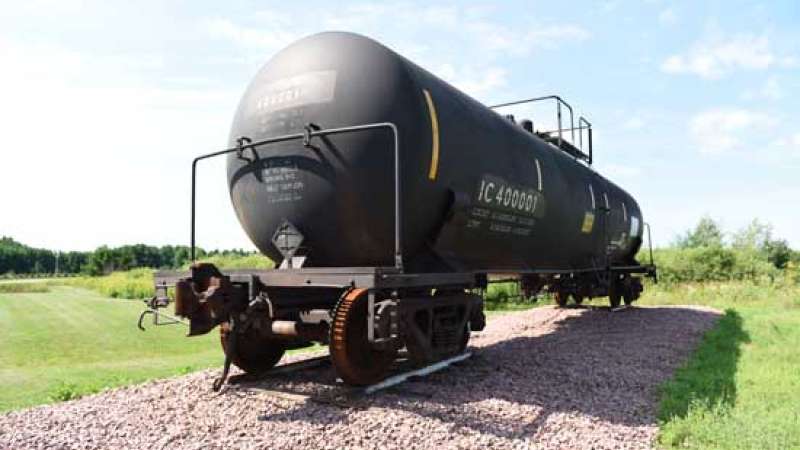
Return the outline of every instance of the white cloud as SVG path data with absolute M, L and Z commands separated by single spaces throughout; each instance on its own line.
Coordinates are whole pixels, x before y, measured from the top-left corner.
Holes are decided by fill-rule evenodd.
M 673 25 L 677 23 L 678 17 L 674 10 L 671 8 L 666 8 L 659 13 L 658 18 L 659 23 L 663 25 Z
M 777 78 L 772 76 L 766 80 L 762 86 L 754 90 L 747 90 L 742 94 L 742 98 L 746 100 L 781 100 L 784 96 L 784 92 Z
M 764 113 L 745 109 L 712 109 L 696 114 L 689 122 L 689 133 L 701 152 L 709 154 L 718 154 L 741 149 L 747 141 L 776 125 L 776 120 Z
M 263 27 L 255 28 L 243 26 L 228 19 L 216 18 L 207 20 L 205 25 L 207 30 L 212 37 L 223 38 L 249 49 L 255 49 L 259 51 L 275 51 L 298 39 L 302 34 L 294 32 L 290 22 L 285 21 L 284 16 L 278 16 L 262 13 L 256 15 L 263 23 Z
M 430 6 L 421 8 L 417 5 L 406 3 L 392 5 L 376 3 L 367 3 L 346 6 L 336 11 L 322 11 L 307 19 L 271 13 L 257 13 L 252 27 L 225 19 L 212 19 L 207 21 L 206 28 L 212 36 L 228 39 L 246 47 L 270 50 L 281 47 L 302 36 L 320 29 L 346 30 L 387 39 L 388 43 L 411 47 L 417 51 L 428 51 L 435 47 L 446 47 L 450 50 L 476 49 L 474 53 L 490 58 L 498 54 L 524 56 L 541 49 L 554 49 L 566 43 L 585 40 L 591 35 L 586 29 L 574 23 L 542 24 L 527 20 L 521 21 L 523 25 L 513 26 L 496 21 L 489 16 L 493 9 L 470 6 Z M 420 44 L 410 44 L 409 38 L 421 34 L 438 36 L 435 40 Z M 404 36 L 402 40 L 393 39 L 398 36 Z
M 441 78 L 465 92 L 473 96 L 479 96 L 493 90 L 507 85 L 507 71 L 499 67 L 491 67 L 481 70 L 469 67 L 461 67 L 457 68 L 449 64 L 433 66 L 432 70 Z
M 289 15 L 270 12 L 258 12 L 248 24 L 236 23 L 227 19 L 207 19 L 203 25 L 211 36 L 232 42 L 251 54 L 251 61 L 263 60 L 265 54 L 274 52 L 296 40 L 320 29 L 333 29 L 346 30 L 374 37 L 468 94 L 478 97 L 508 86 L 508 72 L 496 60 L 527 56 L 536 51 L 556 49 L 567 43 L 585 40 L 590 36 L 589 32 L 578 25 L 570 23 L 548 24 L 537 24 L 527 20 L 520 21 L 525 25 L 513 26 L 498 22 L 491 17 L 494 8 L 469 6 L 430 6 L 421 8 L 409 3 L 390 5 L 379 3 L 346 5 L 335 11 L 322 11 L 305 21 Z M 416 41 L 413 36 L 437 36 L 434 40 Z
M 718 79 L 736 70 L 764 70 L 776 65 L 786 66 L 792 57 L 778 57 L 771 48 L 769 39 L 766 35 L 740 34 L 728 37 L 715 32 L 714 34 L 695 43 L 684 53 L 671 55 L 663 61 L 661 68 L 665 73 L 680 74 L 694 74 L 706 79 Z

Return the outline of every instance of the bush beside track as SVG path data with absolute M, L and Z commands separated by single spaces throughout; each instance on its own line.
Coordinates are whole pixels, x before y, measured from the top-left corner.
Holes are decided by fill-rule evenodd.
M 147 268 L 140 268 L 131 270 L 114 272 L 104 276 L 83 276 L 60 280 L 52 280 L 48 283 L 80 287 L 92 290 L 110 298 L 139 299 L 145 299 L 154 296 L 153 277 L 155 270 Z M 256 254 L 242 256 L 232 255 L 218 255 L 202 259 L 199 261 L 212 263 L 223 269 L 227 270 L 248 268 L 263 269 L 274 267 L 274 263 L 266 257 Z M 188 270 L 188 264 L 181 269 Z

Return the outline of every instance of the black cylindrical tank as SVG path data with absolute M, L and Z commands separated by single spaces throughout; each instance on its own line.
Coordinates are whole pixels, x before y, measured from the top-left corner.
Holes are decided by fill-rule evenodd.
M 585 268 L 603 265 L 607 246 L 615 262 L 631 262 L 641 242 L 642 217 L 637 203 L 630 195 L 575 159 L 503 117 L 379 43 L 352 33 L 328 32 L 307 37 L 279 52 L 259 71 L 240 102 L 230 134 L 231 146 L 242 136 L 257 140 L 302 131 L 306 123 L 324 129 L 380 122 L 393 122 L 399 129 L 402 184 L 403 260 L 408 271 L 478 270 L 482 271 Z M 280 225 L 288 221 L 305 236 L 303 253 L 307 255 L 307 265 L 325 267 L 388 266 L 394 264 L 394 167 L 392 135 L 384 130 L 373 130 L 315 140 L 312 148 L 295 141 L 259 148 L 257 158 L 231 155 L 228 160 L 228 180 L 233 206 L 243 227 L 256 246 L 273 259 L 282 259 L 271 239 Z

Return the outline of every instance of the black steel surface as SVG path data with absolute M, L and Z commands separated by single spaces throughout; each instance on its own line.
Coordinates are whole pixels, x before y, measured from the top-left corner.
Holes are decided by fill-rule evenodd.
M 642 242 L 643 217 L 636 202 L 629 194 L 568 154 L 520 127 L 374 40 L 348 33 L 321 33 L 298 41 L 275 55 L 258 73 L 241 100 L 229 137 L 233 147 L 242 136 L 255 141 L 303 131 L 308 124 L 321 130 L 375 122 L 395 123 L 401 138 L 397 166 L 393 160 L 391 135 L 376 130 L 326 137 L 308 146 L 298 140 L 276 143 L 266 153 L 228 154 L 228 180 L 234 209 L 246 233 L 263 253 L 278 261 L 282 256 L 270 239 L 278 227 L 287 219 L 304 235 L 308 267 L 391 266 L 397 217 L 402 217 L 401 246 L 406 272 L 418 273 L 469 272 L 535 272 L 547 268 L 564 271 L 637 265 L 633 258 Z M 305 276 L 278 274 L 267 276 L 279 282 L 293 283 Z M 323 283 L 337 278 L 324 275 L 309 278 L 311 283 Z M 397 171 L 403 173 L 400 191 L 394 190 Z M 395 202 L 394 193 L 399 192 L 402 202 Z M 400 203 L 400 216 L 392 209 Z M 420 280 L 402 279 L 412 285 Z M 366 279 L 353 276 L 359 284 Z

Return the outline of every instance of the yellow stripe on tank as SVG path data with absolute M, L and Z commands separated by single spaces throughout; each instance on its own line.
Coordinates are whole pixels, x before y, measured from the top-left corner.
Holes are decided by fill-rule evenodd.
M 439 131 L 438 120 L 435 107 L 429 91 L 423 88 L 423 93 L 425 97 L 431 121 L 432 137 L 431 162 L 428 177 L 431 180 L 435 180 L 438 172 L 439 150 Z

